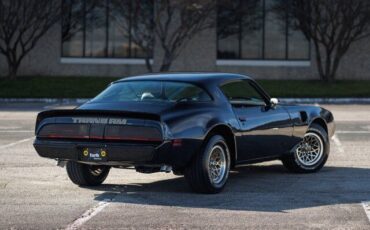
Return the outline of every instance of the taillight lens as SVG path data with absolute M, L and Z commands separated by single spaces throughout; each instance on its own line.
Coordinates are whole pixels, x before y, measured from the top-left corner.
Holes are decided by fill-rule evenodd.
M 145 126 L 144 127 L 138 126 L 129 126 L 113 125 L 99 126 L 87 124 L 49 124 L 42 127 L 37 136 L 41 138 L 62 139 L 90 139 L 111 140 L 134 141 L 141 141 L 158 142 L 162 141 L 162 136 L 161 132 L 158 128 Z
M 160 130 L 154 127 L 149 127 L 129 126 L 108 125 L 107 127 L 106 125 L 104 139 L 111 140 L 126 140 L 147 141 L 151 141 L 155 142 L 163 140 L 162 139 L 162 135 Z
M 89 137 L 89 124 L 51 124 L 49 125 L 43 126 L 38 135 L 38 137 L 45 138 L 72 138 L 77 139 L 75 138 L 84 139 L 88 139 Z

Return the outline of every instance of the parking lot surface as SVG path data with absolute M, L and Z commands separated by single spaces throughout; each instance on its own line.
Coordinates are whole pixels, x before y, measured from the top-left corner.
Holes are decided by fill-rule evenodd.
M 304 229 L 370 229 L 370 207 L 367 206 L 370 201 L 370 106 L 362 105 L 321 105 L 332 111 L 336 120 L 337 132 L 331 142 L 331 152 L 326 166 L 320 172 L 312 174 L 293 174 L 288 172 L 279 161 L 275 161 L 243 167 L 232 171 L 226 188 L 222 193 L 213 195 L 193 194 L 182 176 L 175 176 L 171 173 L 140 174 L 128 169 L 112 169 L 108 178 L 102 186 L 87 188 L 78 187 L 70 182 L 64 168 L 55 167 L 56 161 L 40 158 L 32 146 L 34 136 L 33 132 L 36 113 L 42 110 L 61 106 L 50 104 L 0 104 L 0 229 L 72 229 L 77 228 L 88 229 L 125 228 L 136 229 L 187 229 L 191 228 L 214 229 Z

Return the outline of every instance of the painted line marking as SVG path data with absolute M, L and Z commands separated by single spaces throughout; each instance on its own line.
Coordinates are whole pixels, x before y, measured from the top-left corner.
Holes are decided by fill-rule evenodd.
M 17 141 L 6 145 L 0 146 L 0 149 L 5 149 L 16 145 L 21 143 L 29 141 L 35 138 L 33 137 L 29 138 L 28 138 Z
M 102 211 L 110 204 L 111 199 L 107 199 L 105 200 L 98 203 L 98 204 L 84 212 L 81 216 L 68 225 L 65 229 L 66 230 L 72 230 L 80 228 L 82 225 Z
M 0 133 L 25 133 L 34 132 L 34 130 L 0 130 Z
M 334 133 L 341 134 L 370 134 L 370 131 L 337 131 Z
M 368 218 L 369 222 L 370 222 L 370 202 L 368 201 L 362 201 L 361 203 L 364 210 Z
M 342 144 L 339 139 L 337 135 L 335 134 L 332 138 L 332 139 L 337 147 L 339 152 L 342 153 L 344 153 L 344 150 Z
M 20 128 L 22 127 L 16 126 L 0 126 L 0 130 L 15 130 Z

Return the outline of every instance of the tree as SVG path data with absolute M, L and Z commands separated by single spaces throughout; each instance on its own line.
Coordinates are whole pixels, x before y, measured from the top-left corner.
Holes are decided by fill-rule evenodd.
M 366 0 L 281 0 L 276 9 L 280 13 L 282 21 L 288 17 L 291 25 L 302 31 L 306 38 L 312 42 L 315 50 L 318 69 L 319 74 L 321 79 L 329 83 L 335 80 L 336 73 L 341 60 L 353 43 L 370 35 L 369 31 L 370 23 L 370 1 Z
M 70 40 L 74 35 L 82 30 L 82 23 L 80 23 L 81 19 L 82 18 L 91 13 L 95 6 L 97 5 L 95 1 L 92 1 L 92 4 L 72 4 L 72 2 L 64 0 L 62 0 L 62 4 L 61 8 L 63 13 L 62 13 L 61 17 L 62 25 L 62 42 L 64 42 Z
M 60 18 L 60 0 L 0 0 L 0 53 L 4 55 L 6 58 L 8 66 L 8 77 L 12 79 L 16 77 L 20 65 L 25 56 L 32 50 L 40 39 Z
M 130 39 L 143 50 L 147 54 L 146 61 L 148 70 L 152 72 L 153 68 L 150 62 L 154 49 L 154 45 L 161 46 L 163 53 L 159 66 L 159 71 L 169 71 L 174 60 L 178 57 L 182 50 L 191 39 L 198 34 L 203 31 L 214 26 L 215 22 L 212 17 L 215 12 L 216 6 L 215 1 L 209 0 L 150 0 L 146 1 L 134 0 L 122 0 L 120 1 L 112 1 L 111 10 L 113 17 L 123 17 L 124 21 L 118 24 L 126 31 L 131 31 Z M 136 22 L 134 23 L 126 23 L 128 22 Z
M 148 0 L 144 1 L 136 0 L 111 0 L 110 5 L 110 15 L 115 22 L 118 27 L 121 31 L 121 34 L 125 35 L 127 40 L 131 40 L 136 45 L 142 49 L 145 54 L 145 61 L 148 72 L 153 72 L 153 69 L 151 61 L 153 55 L 154 45 L 154 35 L 153 31 L 154 25 L 154 0 Z M 132 33 L 128 33 L 129 30 Z

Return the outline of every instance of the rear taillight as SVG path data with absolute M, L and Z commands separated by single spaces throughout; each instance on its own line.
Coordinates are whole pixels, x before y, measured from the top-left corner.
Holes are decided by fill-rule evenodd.
M 144 141 L 151 141 L 155 142 L 162 141 L 162 135 L 160 130 L 154 127 L 150 127 L 144 126 L 145 127 L 135 126 L 125 126 L 113 125 L 109 125 L 105 127 L 104 139 L 109 140 L 123 140 Z
M 87 124 L 49 124 L 42 127 L 41 128 L 37 135 L 39 138 L 62 139 L 83 139 L 106 140 L 113 141 L 117 140 L 124 141 L 137 141 L 158 142 L 162 141 L 162 134 L 159 128 L 147 126 L 116 125 Z
M 66 139 L 70 138 L 77 139 L 75 138 L 82 139 L 87 139 L 89 138 L 89 134 L 90 128 L 89 124 L 48 124 L 50 125 L 45 125 L 40 131 L 38 134 L 38 137 L 45 138 L 61 138 Z
M 182 145 L 182 139 L 175 139 L 173 140 L 172 141 L 172 146 L 175 147 L 181 147 Z

